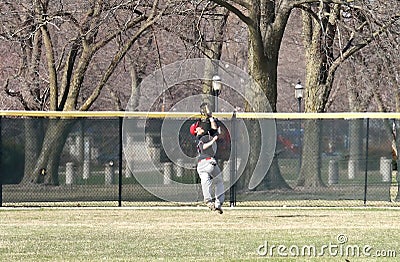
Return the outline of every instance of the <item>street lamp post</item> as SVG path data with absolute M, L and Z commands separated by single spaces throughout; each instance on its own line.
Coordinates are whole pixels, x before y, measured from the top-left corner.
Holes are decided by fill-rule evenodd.
M 214 75 L 212 79 L 212 85 L 214 97 L 215 97 L 214 110 L 216 113 L 218 110 L 218 97 L 220 93 L 222 85 L 221 79 L 220 76 L 216 75 Z
M 298 170 L 298 174 L 300 175 L 302 162 L 301 145 L 301 120 L 299 117 L 299 125 L 297 139 L 297 150 L 299 155 Z M 299 80 L 298 82 L 295 86 L 295 98 L 297 99 L 298 103 L 298 113 L 301 113 L 301 104 L 303 96 L 303 93 L 304 89 Z
M 300 114 L 301 110 L 301 103 L 303 96 L 304 89 L 303 86 L 302 86 L 300 81 L 298 81 L 298 82 L 295 86 L 295 97 L 298 101 L 298 111 Z

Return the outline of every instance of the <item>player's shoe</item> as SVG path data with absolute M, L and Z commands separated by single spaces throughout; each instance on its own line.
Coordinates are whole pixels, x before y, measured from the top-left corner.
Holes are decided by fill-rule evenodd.
M 211 211 L 215 211 L 216 210 L 215 205 L 215 204 L 211 202 L 207 202 L 206 204 L 209 208 Z
M 217 213 L 222 214 L 223 214 L 223 212 L 222 207 L 215 207 L 215 209 L 214 209 Z

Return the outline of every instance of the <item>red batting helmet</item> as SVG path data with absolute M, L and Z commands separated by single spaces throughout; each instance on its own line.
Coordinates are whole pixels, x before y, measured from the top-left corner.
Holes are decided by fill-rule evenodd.
M 197 122 L 193 123 L 190 127 L 190 132 L 192 135 L 196 135 L 196 129 L 199 125 L 199 122 Z

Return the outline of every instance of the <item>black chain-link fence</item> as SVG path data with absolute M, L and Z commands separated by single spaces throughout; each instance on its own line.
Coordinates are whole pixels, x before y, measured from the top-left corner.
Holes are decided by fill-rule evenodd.
M 201 185 L 196 170 L 196 144 L 189 132 L 189 126 L 196 120 L 188 118 L 171 117 L 165 118 L 137 117 L 120 117 L 100 118 L 80 117 L 72 119 L 44 117 L 1 117 L 1 205 L 20 205 L 97 205 L 180 205 L 179 202 L 193 205 L 202 201 Z M 217 154 L 224 178 L 226 191 L 226 204 L 241 206 L 250 205 L 307 205 L 308 201 L 318 201 L 316 205 L 328 205 L 341 206 L 346 201 L 362 205 L 372 201 L 396 204 L 397 194 L 396 150 L 393 125 L 395 120 L 382 119 L 260 119 L 234 117 L 219 120 L 222 130 L 219 141 Z M 256 186 L 248 186 L 256 180 Z

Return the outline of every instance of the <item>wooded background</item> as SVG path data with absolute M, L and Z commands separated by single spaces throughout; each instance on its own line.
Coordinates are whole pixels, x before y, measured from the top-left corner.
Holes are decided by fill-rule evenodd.
M 139 96 L 147 91 L 136 89 L 143 78 L 155 70 L 175 61 L 198 57 L 221 59 L 236 65 L 249 73 L 262 86 L 274 110 L 281 112 L 297 112 L 297 102 L 294 98 L 294 86 L 299 79 L 306 88 L 307 94 L 304 100 L 306 112 L 369 111 L 399 111 L 399 1 L 366 0 L 362 1 L 319 0 L 311 1 L 300 0 L 288 1 L 241 0 L 231 1 L 176 1 L 144 0 L 91 1 L 79 2 L 70 0 L 12 1 L 0 0 L 0 61 L 1 109 L 50 110 L 124 110 L 132 93 Z M 211 92 L 209 88 L 199 85 L 191 85 L 173 89 L 160 99 L 160 109 L 163 102 L 166 110 L 183 97 L 204 92 Z M 230 94 L 222 92 L 221 98 Z
M 68 111 L 109 110 L 126 110 L 129 99 L 131 110 L 141 110 L 140 98 L 155 91 L 140 88 L 141 81 L 154 71 L 173 62 L 192 58 L 221 59 L 237 66 L 247 72 L 261 88 L 273 112 L 297 112 L 297 101 L 294 97 L 294 85 L 300 80 L 305 88 L 302 112 L 376 111 L 400 113 L 399 66 L 400 1 L 396 0 L 381 1 L 377 0 L 282 0 L 278 1 L 260 0 L 205 1 L 129 0 L 102 1 L 96 0 L 80 2 L 69 0 L 4 1 L 0 0 L 0 63 L 1 109 Z M 27 135 L 27 156 L 31 159 L 25 163 L 25 181 L 35 181 L 40 169 L 44 167 L 54 176 L 49 182 L 57 184 L 57 173 L 60 153 L 72 124 L 67 121 L 51 121 L 47 127 L 35 126 L 34 122 L 27 123 L 27 130 L 39 132 Z M 320 166 L 321 156 L 321 125 L 316 120 L 303 123 L 304 133 L 303 151 L 310 153 L 303 162 L 297 186 L 322 187 Z M 193 95 L 212 94 L 210 81 L 200 81 L 172 87 L 154 99 L 159 102 L 151 106 L 154 111 L 167 111 L 183 98 Z M 350 122 L 352 147 L 353 157 L 358 158 L 363 141 L 361 121 Z M 281 177 L 277 161 L 273 161 L 267 178 L 269 188 L 287 188 Z M 265 112 L 266 104 L 248 101 L 238 106 L 247 111 Z M 254 133 L 251 147 L 254 151 L 249 159 L 257 159 L 260 145 L 256 128 L 250 128 Z M 230 92 L 223 91 L 220 98 L 230 102 Z

